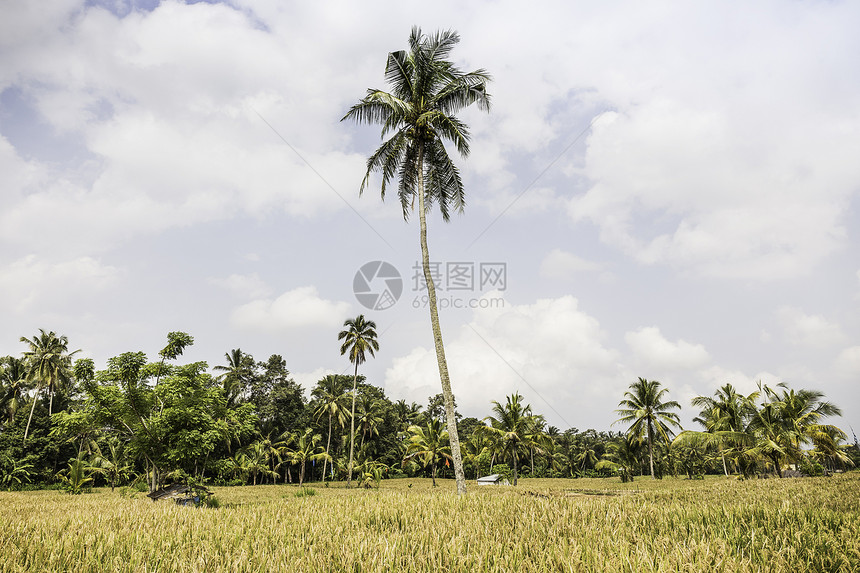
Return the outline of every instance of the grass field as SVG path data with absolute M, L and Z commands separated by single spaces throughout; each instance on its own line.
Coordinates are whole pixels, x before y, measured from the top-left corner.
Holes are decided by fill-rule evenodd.
M 316 495 L 296 497 L 296 486 L 263 486 L 214 489 L 223 506 L 216 509 L 179 507 L 171 503 L 153 503 L 142 494 L 130 498 L 105 490 L 76 497 L 53 491 L 0 493 L 0 571 L 132 571 L 136 572 L 363 571 L 433 572 L 528 571 L 860 571 L 860 473 L 826 478 L 739 481 L 723 478 L 694 481 L 667 479 L 656 482 L 643 478 L 624 485 L 618 479 L 522 480 L 518 487 L 471 487 L 466 499 L 456 498 L 452 481 L 433 489 L 427 479 L 383 480 L 380 490 L 345 490 L 342 483 L 316 489 Z

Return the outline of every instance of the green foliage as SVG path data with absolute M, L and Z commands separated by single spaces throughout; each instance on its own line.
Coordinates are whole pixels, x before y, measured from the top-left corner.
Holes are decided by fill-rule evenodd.
M 294 493 L 294 497 L 300 498 L 303 497 L 310 497 L 316 495 L 316 490 L 312 488 L 306 487 L 301 487 Z
M 492 470 L 491 470 L 493 474 L 498 474 L 502 479 L 511 482 L 513 478 L 513 472 L 512 468 L 508 464 L 502 463 L 493 465 Z
M 92 491 L 91 487 L 93 479 L 90 475 L 92 469 L 85 460 L 76 458 L 71 460 L 68 465 L 68 468 L 58 475 L 63 485 L 63 489 L 68 493 L 75 495 L 79 495 L 83 493 L 88 493 Z
M 0 456 L 0 488 L 9 489 L 15 485 L 19 485 L 30 482 L 33 466 L 25 461 L 16 459 L 8 455 L 4 454 Z

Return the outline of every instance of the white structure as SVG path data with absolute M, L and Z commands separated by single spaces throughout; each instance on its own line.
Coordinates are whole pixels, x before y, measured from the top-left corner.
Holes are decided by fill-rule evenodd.
M 494 474 L 482 477 L 477 479 L 477 485 L 500 485 L 507 481 L 505 479 L 503 483 L 502 477 L 498 474 Z

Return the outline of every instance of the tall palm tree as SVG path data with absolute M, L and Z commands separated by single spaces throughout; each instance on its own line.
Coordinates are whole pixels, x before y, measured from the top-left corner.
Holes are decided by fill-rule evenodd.
M 528 437 L 533 431 L 535 424 L 535 418 L 532 414 L 531 406 L 522 403 L 522 397 L 519 392 L 507 397 L 507 403 L 503 405 L 496 401 L 492 401 L 492 410 L 495 415 L 483 419 L 491 424 L 488 428 L 479 430 L 495 435 L 498 440 L 502 453 L 511 459 L 513 472 L 513 485 L 517 485 L 518 477 L 518 459 L 520 453 L 527 453 L 532 444 Z
M 342 377 L 334 375 L 327 375 L 317 383 L 311 394 L 319 402 L 313 414 L 318 421 L 323 416 L 328 416 L 328 429 L 326 449 L 327 456 L 329 457 L 333 420 L 342 428 L 345 426 L 347 411 L 345 389 Z M 325 458 L 323 468 L 323 483 L 325 481 L 328 458 Z
M 369 124 L 382 124 L 382 136 L 393 133 L 367 160 L 367 171 L 360 188 L 360 193 L 368 186 L 371 174 L 379 171 L 382 175 L 381 195 L 384 200 L 386 189 L 393 177 L 399 180 L 398 195 L 404 219 L 408 219 L 417 195 L 420 227 L 420 242 L 423 272 L 428 292 L 431 321 L 440 379 L 444 396 L 458 494 L 465 494 L 466 490 L 455 417 L 454 397 L 451 388 L 438 314 L 436 294 L 429 261 L 426 214 L 435 201 L 438 205 L 444 220 L 448 222 L 451 208 L 461 212 L 465 204 L 465 194 L 459 171 L 450 158 L 444 142 L 450 142 L 464 158 L 468 156 L 470 135 L 467 126 L 453 114 L 473 104 L 489 112 L 490 99 L 485 87 L 491 77 L 483 70 L 464 73 L 446 59 L 460 39 L 455 31 L 442 31 L 428 37 L 415 26 L 410 33 L 408 49 L 389 53 L 384 75 L 391 88 L 390 92 L 369 88 L 365 97 L 352 107 L 343 118 Z
M 48 332 L 40 328 L 40 334 L 31 338 L 21 337 L 20 341 L 29 345 L 29 349 L 23 353 L 28 369 L 27 380 L 37 384 L 37 391 L 33 398 L 33 402 L 24 435 L 24 441 L 26 441 L 36 401 L 41 390 L 47 390 L 49 395 L 49 417 L 52 413 L 53 396 L 57 387 L 63 385 L 67 385 L 72 381 L 71 368 L 71 357 L 81 350 L 68 351 L 68 340 L 66 336 L 58 336 L 53 331 Z
M 374 356 L 379 347 L 377 340 L 376 325 L 374 321 L 366 321 L 363 315 L 359 315 L 354 319 L 347 319 L 343 325 L 346 329 L 338 333 L 338 340 L 343 341 L 340 351 L 341 355 L 347 354 L 350 361 L 355 367 L 353 382 L 351 414 L 350 449 L 347 486 L 351 486 L 354 457 L 355 418 L 355 409 L 357 390 L 358 366 L 366 361 L 366 355 Z
M 406 454 L 403 460 L 405 462 L 414 459 L 419 459 L 424 467 L 431 466 L 432 486 L 436 487 L 437 464 L 443 460 L 451 461 L 452 457 L 449 442 L 449 432 L 442 429 L 442 422 L 437 419 L 430 419 L 424 427 L 412 426 L 407 430 L 411 435 L 407 444 Z
M 665 388 L 661 388 L 661 383 L 657 381 L 649 381 L 641 377 L 629 386 L 631 391 L 626 392 L 623 400 L 619 403 L 620 409 L 615 411 L 622 416 L 616 423 L 632 423 L 627 432 L 629 436 L 646 437 L 647 441 L 651 475 L 655 480 L 654 461 L 654 447 L 655 437 L 668 444 L 672 433 L 669 426 L 680 427 L 678 415 L 668 410 L 676 408 L 680 409 L 680 405 L 675 401 L 664 401 L 669 391 Z

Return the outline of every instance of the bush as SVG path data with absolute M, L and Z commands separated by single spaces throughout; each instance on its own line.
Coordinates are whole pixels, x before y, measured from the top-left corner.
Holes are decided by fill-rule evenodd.
M 802 460 L 798 467 L 799 471 L 809 476 L 820 476 L 824 475 L 825 471 L 823 467 L 818 462 L 807 457 Z
M 316 495 L 316 490 L 312 488 L 307 487 L 303 487 L 295 492 L 294 496 L 298 498 L 312 496 Z

